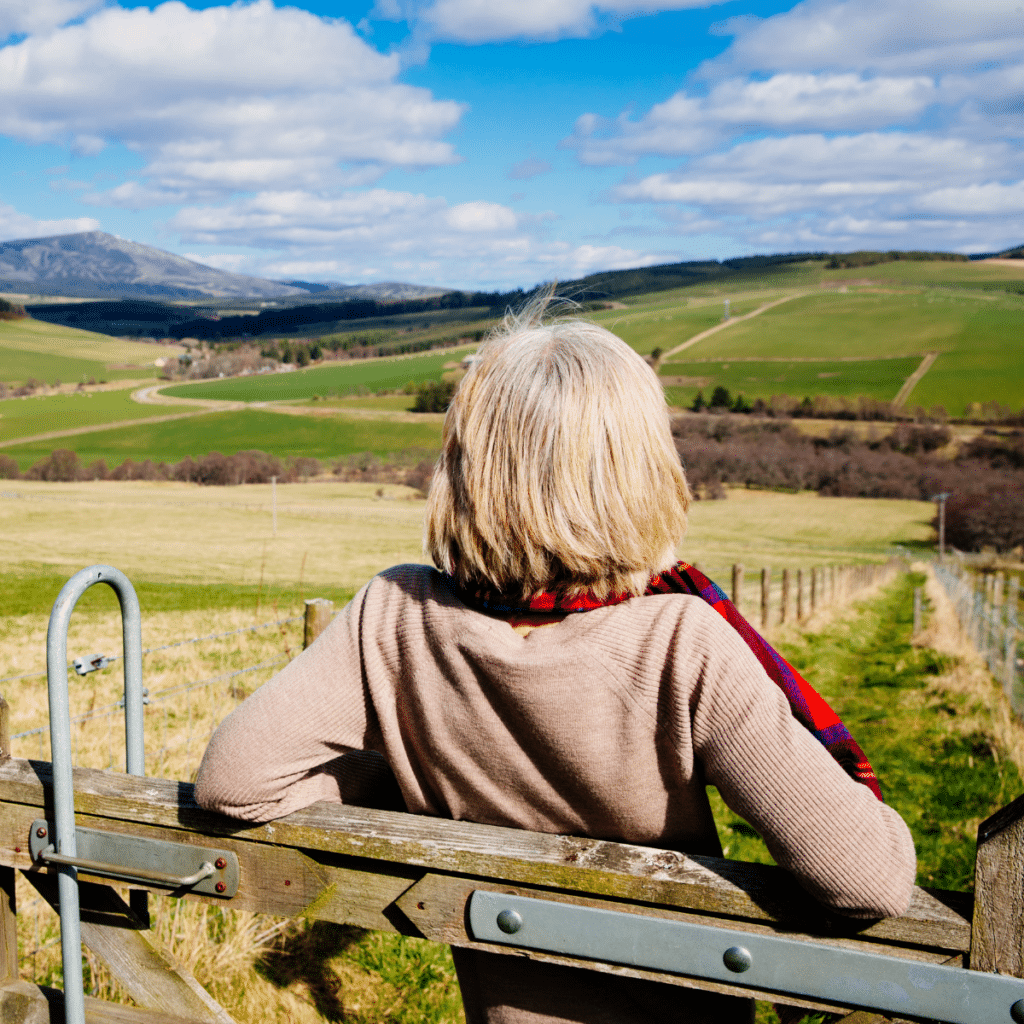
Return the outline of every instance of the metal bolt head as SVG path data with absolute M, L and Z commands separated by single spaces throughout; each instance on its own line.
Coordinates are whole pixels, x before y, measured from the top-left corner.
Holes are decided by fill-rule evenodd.
M 1013 1004 L 1010 1008 L 1010 1017 L 1018 1024 L 1024 1024 L 1024 999 L 1020 999 Z
M 729 970 L 735 973 L 742 973 L 748 970 L 752 965 L 752 957 L 750 953 L 746 948 L 739 946 L 732 946 L 726 950 L 723 956 L 723 963 Z
M 513 910 L 509 909 L 504 909 L 497 916 L 496 922 L 500 930 L 507 934 L 513 934 L 519 931 L 523 925 L 523 920 L 520 914 Z
M 226 890 L 226 884 L 223 882 L 216 882 L 215 888 L 218 893 L 224 893 Z
M 220 870 L 224 869 L 226 866 L 226 862 L 225 858 L 221 857 L 215 861 L 215 867 Z
M 45 838 L 47 835 L 47 830 L 44 826 L 37 827 L 36 833 L 37 837 L 41 838 Z

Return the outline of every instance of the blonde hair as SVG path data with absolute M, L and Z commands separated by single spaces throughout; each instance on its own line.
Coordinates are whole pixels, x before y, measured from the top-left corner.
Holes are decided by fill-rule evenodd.
M 642 593 L 651 575 L 675 563 L 674 549 L 685 533 L 690 494 L 672 438 L 663 390 L 652 368 L 622 340 L 597 325 L 577 319 L 543 320 L 552 299 L 549 290 L 516 315 L 510 314 L 479 350 L 479 360 L 460 382 L 444 421 L 442 449 L 427 500 L 425 546 L 435 565 L 465 585 L 484 585 L 525 599 L 545 590 L 568 596 L 591 590 L 600 600 L 612 593 Z

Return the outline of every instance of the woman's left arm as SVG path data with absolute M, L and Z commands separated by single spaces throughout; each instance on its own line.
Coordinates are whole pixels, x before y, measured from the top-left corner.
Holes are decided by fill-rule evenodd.
M 358 628 L 365 587 L 314 643 L 229 715 L 215 732 L 200 764 L 194 797 L 201 806 L 247 820 L 263 821 L 277 818 L 322 799 L 339 801 L 339 780 L 333 769 L 346 751 L 367 749 L 376 746 L 376 721 L 361 670 Z

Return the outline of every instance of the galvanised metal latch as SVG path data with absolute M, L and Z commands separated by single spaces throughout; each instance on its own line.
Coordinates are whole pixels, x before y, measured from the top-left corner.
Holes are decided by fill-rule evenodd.
M 468 902 L 469 931 L 475 940 L 726 982 L 737 985 L 882 1011 L 891 1016 L 928 1018 L 953 1024 L 1024 1024 L 1024 980 L 781 937 L 487 891 L 473 891 Z
M 239 866 L 236 854 L 230 851 L 75 827 L 76 851 L 74 856 L 56 853 L 53 837 L 53 824 L 38 818 L 31 826 L 29 849 L 33 860 L 43 865 L 67 865 L 87 873 L 120 880 L 231 898 L 237 893 L 239 879 Z

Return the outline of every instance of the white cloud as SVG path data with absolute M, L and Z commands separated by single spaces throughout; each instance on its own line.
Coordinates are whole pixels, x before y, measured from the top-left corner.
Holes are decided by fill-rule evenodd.
M 916 118 L 935 98 L 935 85 L 929 77 L 865 78 L 854 73 L 822 75 L 781 73 L 762 81 L 732 78 L 718 84 L 704 97 L 693 97 L 682 90 L 633 121 L 625 112 L 613 122 L 588 113 L 577 120 L 574 134 L 563 142 L 563 147 L 576 149 L 582 162 L 590 165 L 629 164 L 646 155 L 682 155 L 706 151 L 736 134 L 757 130 L 815 128 L 832 130 L 865 129 L 895 125 Z
M 99 230 L 100 222 L 91 217 L 39 220 L 21 212 L 6 204 L 0 203 L 0 240 L 31 238 Z
M 82 15 L 101 6 L 102 0 L 0 0 L 0 40 L 14 34 L 38 34 L 57 28 Z
M 378 0 L 375 13 L 380 18 L 407 21 L 414 26 L 418 38 L 476 44 L 517 39 L 546 40 L 588 37 L 624 18 L 664 11 L 714 6 L 727 0 L 583 0 Z
M 997 216 L 1011 215 L 1024 216 L 1024 180 L 1009 184 L 1004 184 L 996 182 L 938 189 L 920 196 L 915 205 L 922 210 L 943 214 Z
M 324 198 L 304 191 L 269 192 L 214 207 L 185 207 L 167 225 L 189 243 L 217 246 L 234 246 L 276 251 L 265 259 L 253 257 L 238 265 L 247 272 L 278 278 L 362 280 L 383 275 L 418 282 L 485 287 L 519 285 L 556 277 L 564 280 L 597 270 L 661 263 L 672 257 L 614 245 L 578 244 L 546 239 L 544 231 L 548 218 L 522 216 L 502 204 L 480 201 L 451 205 L 441 197 L 377 189 Z
M 141 181 L 92 195 L 92 201 L 132 206 L 210 199 L 237 191 L 274 187 L 342 187 L 378 179 L 387 168 L 433 166 L 456 162 L 456 153 L 442 137 L 456 125 L 464 108 L 458 103 L 434 99 L 428 90 L 398 83 L 399 58 L 381 54 L 359 38 L 345 20 L 320 18 L 296 8 L 276 8 L 267 0 L 196 10 L 177 2 L 164 3 L 153 10 L 110 7 L 77 24 L 0 49 L 0 132 L 23 141 L 65 143 L 84 153 L 95 153 L 116 139 L 147 160 Z
M 740 70 L 804 70 L 816 72 L 840 69 L 884 73 L 941 75 L 956 71 L 979 70 L 993 63 L 1024 59 L 1024 26 L 1019 3 L 1006 0 L 806 0 L 789 11 L 766 19 L 738 18 L 723 22 L 718 31 L 736 37 L 729 51 L 705 65 L 704 73 L 714 77 Z

